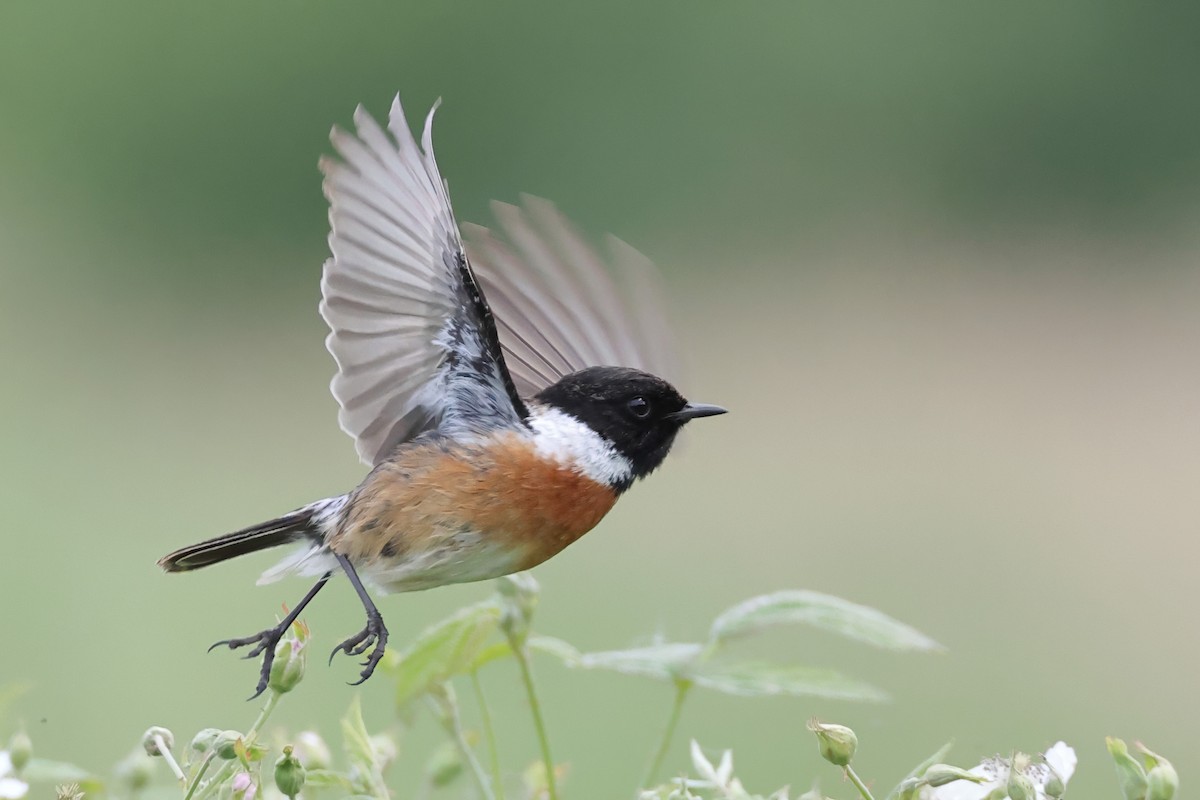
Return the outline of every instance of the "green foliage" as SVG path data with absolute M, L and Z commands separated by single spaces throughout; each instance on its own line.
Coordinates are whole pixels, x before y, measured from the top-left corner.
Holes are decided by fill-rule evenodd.
M 464 608 L 451 617 L 428 628 L 402 653 L 395 655 L 389 652 L 382 663 L 383 670 L 393 675 L 396 682 L 396 701 L 399 708 L 404 709 L 421 696 L 453 678 L 473 671 L 489 661 L 512 652 L 506 647 L 485 652 L 485 646 L 498 628 L 501 618 L 501 605 L 493 599 Z
M 504 800 L 506 786 L 521 798 L 554 800 L 567 771 L 550 757 L 549 739 L 540 712 L 528 655 L 545 655 L 573 670 L 614 672 L 664 682 L 674 687 L 675 702 L 639 797 L 643 800 L 788 800 L 788 787 L 767 795 L 752 793 L 735 774 L 731 750 L 711 759 L 694 740 L 690 750 L 692 775 L 680 774 L 663 784 L 655 781 L 693 686 L 741 697 L 826 697 L 864 701 L 884 701 L 883 691 L 823 667 L 733 659 L 727 651 L 748 636 L 800 623 L 878 647 L 904 651 L 933 651 L 941 648 L 929 637 L 872 609 L 815 592 L 785 591 L 752 598 L 725 611 L 712 622 L 705 642 L 663 642 L 643 647 L 585 653 L 562 639 L 536 633 L 531 629 L 539 592 L 533 579 L 523 575 L 504 584 L 496 598 L 471 605 L 423 631 L 403 652 L 389 653 L 380 672 L 394 682 L 399 726 L 408 725 L 422 708 L 430 709 L 449 737 L 421 769 L 424 796 L 473 782 L 476 797 Z M 371 732 L 355 695 L 342 722 L 343 764 L 337 766 L 317 732 L 272 737 L 272 741 L 293 741 L 276 754 L 263 738 L 264 726 L 281 699 L 303 679 L 302 664 L 285 683 L 273 682 L 259 716 L 245 733 L 208 727 L 193 736 L 178 760 L 172 732 L 152 726 L 107 782 L 75 765 L 33 757 L 33 743 L 19 730 L 0 754 L 0 797 L 21 797 L 31 785 L 56 784 L 59 798 L 141 797 L 152 798 L 348 797 L 388 800 L 394 796 L 387 776 L 400 751 L 393 731 Z M 969 770 L 945 762 L 949 743 L 923 761 L 896 784 L 885 800 L 942 800 L 965 797 L 959 786 L 972 785 L 978 798 L 1060 798 L 1075 768 L 1075 752 L 1061 742 L 1042 755 L 987 759 Z M 525 767 L 502 769 L 478 672 L 510 657 L 522 668 L 543 759 Z M 1138 760 L 1120 739 L 1108 739 L 1125 800 L 1173 800 L 1179 778 L 1168 760 L 1137 743 Z M 848 727 L 811 721 L 808 728 L 816 734 L 820 750 L 864 800 L 875 800 L 853 766 L 859 739 Z M 476 754 L 481 736 L 463 727 L 454 683 L 469 679 L 482 720 L 491 768 L 485 770 Z M 797 800 L 828 800 L 815 786 Z M 174 789 L 155 763 L 162 761 L 176 778 Z M 294 653 L 303 656 L 302 640 Z

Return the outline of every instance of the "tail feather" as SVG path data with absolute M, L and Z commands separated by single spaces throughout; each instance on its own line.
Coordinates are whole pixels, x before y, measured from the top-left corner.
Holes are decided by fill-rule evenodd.
M 280 517 L 179 549 L 161 558 L 158 563 L 166 572 L 184 572 L 200 568 L 245 554 L 308 539 L 318 541 L 324 538 L 323 521 L 328 518 L 331 505 L 341 506 L 337 498 L 332 501 L 326 500 L 314 503 Z

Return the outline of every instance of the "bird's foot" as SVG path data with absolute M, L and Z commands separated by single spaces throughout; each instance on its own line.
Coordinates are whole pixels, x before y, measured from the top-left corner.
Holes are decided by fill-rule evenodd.
M 208 647 L 208 652 L 223 645 L 233 650 L 252 645 L 252 649 L 243 656 L 244 659 L 251 659 L 261 655 L 263 656 L 260 672 L 260 678 L 255 691 L 247 700 L 253 700 L 262 694 L 267 688 L 278 642 L 282 639 L 291 623 L 289 619 L 276 626 L 247 637 L 219 641 Z
M 378 663 L 383 657 L 388 639 L 388 631 L 380 614 L 376 611 L 367 613 L 367 624 L 360 632 L 344 641 L 334 648 L 330 656 L 330 663 L 339 652 L 352 656 L 358 656 L 366 653 L 368 649 L 374 648 L 362 663 L 363 669 L 360 673 L 360 679 L 349 685 L 359 685 L 368 679 L 373 673 Z

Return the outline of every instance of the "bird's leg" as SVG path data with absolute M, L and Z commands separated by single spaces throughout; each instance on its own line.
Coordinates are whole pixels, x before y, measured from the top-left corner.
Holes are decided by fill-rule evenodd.
M 302 611 L 332 576 L 332 572 L 326 572 L 319 580 L 278 625 L 247 637 L 219 641 L 210 646 L 209 651 L 223 645 L 235 649 L 250 645 L 255 645 L 243 658 L 250 659 L 262 654 L 263 660 L 260 672 L 260 679 L 253 695 L 247 699 L 252 700 L 261 695 L 267 687 L 275 654 L 276 645 L 299 616 Z
M 388 632 L 380 613 L 374 604 L 349 560 L 341 554 L 336 554 L 337 559 L 357 593 L 365 609 L 367 620 L 366 626 L 358 633 L 335 647 L 330 656 L 330 663 L 336 654 L 343 652 L 351 656 L 361 655 L 374 646 L 374 648 L 362 664 L 364 668 L 360 674 L 360 679 L 350 685 L 361 684 L 370 677 L 385 651 L 388 638 Z

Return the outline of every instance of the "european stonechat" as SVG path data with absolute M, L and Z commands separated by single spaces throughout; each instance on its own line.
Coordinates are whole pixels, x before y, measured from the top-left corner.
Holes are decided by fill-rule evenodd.
M 542 564 L 593 528 L 632 484 L 661 465 L 682 426 L 692 419 L 725 413 L 719 406 L 690 403 L 657 372 L 669 365 L 652 264 L 616 239 L 611 259 L 601 259 L 548 202 L 528 198 L 523 207 L 496 205 L 499 233 L 468 226 L 466 247 L 432 151 L 430 111 L 418 146 L 397 97 L 392 106 L 387 133 L 360 107 L 355 113 L 356 134 L 334 129 L 330 138 L 341 160 L 322 158 L 323 188 L 330 205 L 330 258 L 324 263 L 319 311 L 331 330 L 325 342 L 338 367 L 330 388 L 340 407 L 339 422 L 371 470 L 355 490 L 310 504 L 272 520 L 177 550 L 158 561 L 169 572 L 188 571 L 269 547 L 301 542 L 304 547 L 264 574 L 260 583 L 291 574 L 317 575 L 320 579 L 278 625 L 251 636 L 216 643 L 264 657 L 255 697 L 266 688 L 276 645 L 289 626 L 339 568 L 349 579 L 367 612 L 365 628 L 333 649 L 354 656 L 368 653 L 358 683 L 368 679 L 384 652 L 389 632 L 364 583 L 390 593 L 494 578 Z

